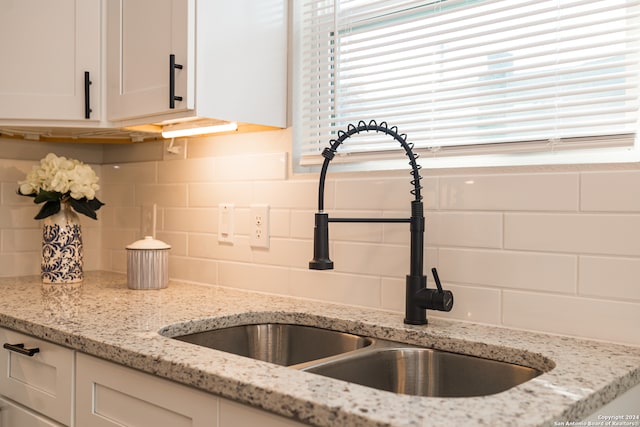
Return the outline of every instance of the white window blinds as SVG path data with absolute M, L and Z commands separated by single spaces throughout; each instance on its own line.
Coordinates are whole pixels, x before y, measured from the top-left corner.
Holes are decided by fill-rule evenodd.
M 433 153 L 462 148 L 467 153 L 474 147 L 528 146 L 546 150 L 549 146 L 633 145 L 638 119 L 638 67 L 640 6 L 638 0 L 452 0 L 431 1 L 399 0 L 305 0 L 297 5 L 299 51 L 295 126 L 302 164 L 313 164 L 321 159 L 320 154 L 337 132 L 351 123 L 374 120 L 398 127 L 416 147 Z M 368 135 L 345 143 L 337 153 L 357 161 L 360 153 L 383 153 L 401 148 L 391 140 Z

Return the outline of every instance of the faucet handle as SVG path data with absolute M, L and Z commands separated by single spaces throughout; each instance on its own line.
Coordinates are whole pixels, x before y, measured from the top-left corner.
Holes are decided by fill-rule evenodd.
M 452 292 L 447 290 L 443 290 L 436 267 L 431 269 L 437 289 L 430 292 L 430 300 L 429 298 L 427 309 L 449 312 L 452 309 L 454 300 Z
M 431 271 L 433 275 L 436 286 L 438 290 L 438 292 L 442 293 L 443 292 L 443 288 L 442 288 L 438 273 L 437 274 L 437 270 L 435 267 L 431 269 Z

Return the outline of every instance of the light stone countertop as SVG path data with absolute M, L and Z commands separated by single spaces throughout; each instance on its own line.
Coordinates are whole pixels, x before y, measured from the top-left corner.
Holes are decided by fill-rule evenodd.
M 171 281 L 167 289 L 146 291 L 128 290 L 125 275 L 105 272 L 88 272 L 82 285 L 41 285 L 39 277 L 0 278 L 0 326 L 26 333 L 102 358 L 211 392 L 224 397 L 318 426 L 553 426 L 555 422 L 579 420 L 640 382 L 640 348 L 454 321 L 431 319 L 428 326 L 410 326 L 402 324 L 402 315 L 383 311 Z M 468 398 L 441 398 L 400 395 L 377 390 L 198 346 L 161 336 L 159 331 L 174 335 L 220 327 L 257 322 L 299 323 L 517 363 L 548 371 L 524 384 L 494 395 Z

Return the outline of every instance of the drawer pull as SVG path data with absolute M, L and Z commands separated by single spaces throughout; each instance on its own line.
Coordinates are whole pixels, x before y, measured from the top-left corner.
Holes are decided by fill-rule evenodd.
M 17 352 L 17 353 L 31 357 L 33 356 L 40 351 L 40 349 L 36 347 L 37 348 L 25 348 L 24 344 L 12 344 L 4 343 L 3 348 L 4 348 L 11 351 Z

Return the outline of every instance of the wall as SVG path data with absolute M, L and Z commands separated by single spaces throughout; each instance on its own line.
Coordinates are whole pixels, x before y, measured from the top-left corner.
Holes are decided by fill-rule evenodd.
M 449 314 L 430 312 L 430 317 L 444 317 L 640 345 L 640 172 L 634 164 L 630 167 L 568 167 L 548 169 L 481 169 L 461 171 L 426 171 L 424 180 L 427 227 L 426 267 L 437 266 L 445 287 L 455 291 L 455 309 Z M 103 240 L 105 269 L 126 271 L 125 245 L 140 238 L 140 205 L 158 203 L 158 238 L 171 244 L 170 275 L 174 278 L 404 312 L 404 277 L 408 271 L 408 229 L 406 224 L 330 225 L 333 271 L 318 272 L 306 269 L 312 254 L 313 215 L 317 205 L 317 174 L 293 175 L 289 167 L 290 130 L 264 133 L 189 140 L 186 160 L 120 162 L 132 160 L 121 147 L 105 147 L 104 190 Z M 409 216 L 409 172 L 330 173 L 325 196 L 327 212 L 342 216 Z M 271 208 L 271 245 L 268 250 L 249 247 L 249 205 L 269 204 Z M 219 203 L 234 203 L 236 236 L 233 244 L 217 242 L 217 219 Z

